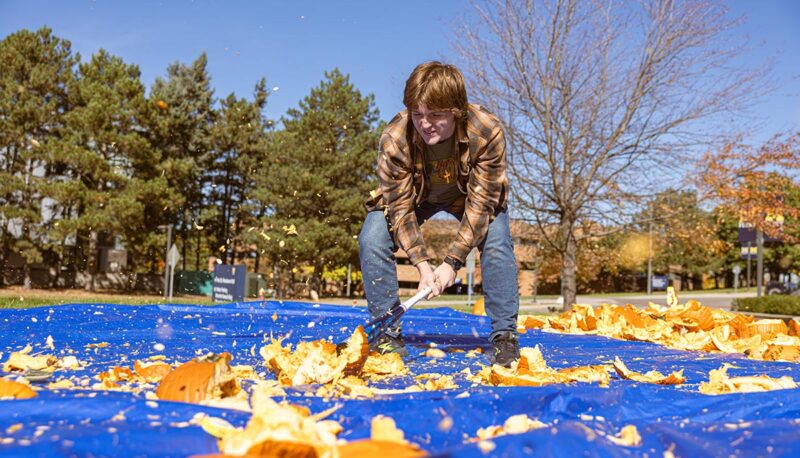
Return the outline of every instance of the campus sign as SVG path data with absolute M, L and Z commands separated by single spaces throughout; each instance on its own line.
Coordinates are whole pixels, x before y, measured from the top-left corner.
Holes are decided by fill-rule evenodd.
M 651 281 L 651 286 L 652 290 L 666 290 L 668 286 L 669 281 L 667 275 L 653 275 Z
M 215 302 L 222 302 L 243 301 L 245 295 L 246 273 L 246 265 L 241 265 L 235 266 L 219 264 L 215 266 L 212 293 L 212 300 Z
M 738 242 L 744 246 L 756 243 L 757 232 L 754 225 L 740 218 L 738 226 Z M 783 215 L 769 215 L 764 219 L 768 223 L 780 227 L 783 223 Z M 763 242 L 781 242 L 781 239 L 769 236 L 764 233 L 763 238 Z
M 741 249 L 741 260 L 757 260 L 757 246 L 742 246 Z

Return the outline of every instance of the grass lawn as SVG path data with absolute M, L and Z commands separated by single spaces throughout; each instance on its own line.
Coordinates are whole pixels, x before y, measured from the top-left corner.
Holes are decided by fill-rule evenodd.
M 0 308 L 25 308 L 78 303 L 100 303 L 137 305 L 154 304 L 164 304 L 168 302 L 162 296 L 118 293 L 100 292 L 87 292 L 80 290 L 43 290 L 39 289 L 25 290 L 20 287 L 7 287 L 0 290 Z M 175 298 L 168 303 L 186 304 L 212 305 L 211 298 L 204 296 L 185 296 Z

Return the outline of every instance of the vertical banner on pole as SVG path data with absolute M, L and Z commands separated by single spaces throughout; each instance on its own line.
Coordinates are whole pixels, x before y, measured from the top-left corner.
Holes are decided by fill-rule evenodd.
M 174 271 L 176 266 L 181 258 L 179 251 L 176 245 L 172 244 L 167 256 L 167 263 L 168 281 L 165 287 L 168 293 L 168 300 L 172 299 L 174 288 Z

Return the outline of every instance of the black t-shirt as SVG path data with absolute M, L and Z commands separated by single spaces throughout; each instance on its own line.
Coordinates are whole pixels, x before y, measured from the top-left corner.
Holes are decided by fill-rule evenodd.
M 426 174 L 428 178 L 429 186 L 428 194 L 426 201 L 432 204 L 444 206 L 451 204 L 455 199 L 461 196 L 457 183 L 457 155 L 455 149 L 455 134 L 441 143 L 433 145 L 425 145 L 424 151 Z

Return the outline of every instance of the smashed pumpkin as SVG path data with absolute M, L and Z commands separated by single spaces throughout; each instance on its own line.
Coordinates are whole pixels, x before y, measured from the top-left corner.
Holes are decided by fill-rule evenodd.
M 629 370 L 623 362 L 616 356 L 613 365 L 615 370 L 620 377 L 624 379 L 636 381 L 644 383 L 649 383 L 661 385 L 676 385 L 684 383 L 686 379 L 683 375 L 683 369 L 665 376 L 659 372 L 654 370 L 648 372 L 644 374 Z
M 674 290 L 669 297 L 668 308 L 651 302 L 643 309 L 629 305 L 603 304 L 595 307 L 575 303 L 571 310 L 542 321 L 520 317 L 518 321 L 518 329 L 540 328 L 544 331 L 575 334 L 595 334 L 625 340 L 653 342 L 673 349 L 740 354 L 756 359 L 798 361 L 796 353 L 800 354 L 800 320 L 793 319 L 787 324 L 780 320 L 755 320 L 754 317 L 704 306 L 695 300 L 689 300 L 684 304 L 679 303 Z
M 747 324 L 742 329 L 742 334 L 738 337 L 745 338 L 756 336 L 760 336 L 762 340 L 766 341 L 775 337 L 779 334 L 788 334 L 788 329 L 783 320 L 777 319 L 760 319 Z
M 578 382 L 591 383 L 596 382 L 603 386 L 608 386 L 610 379 L 608 372 L 611 367 L 603 365 L 571 367 L 556 370 L 548 366 L 537 344 L 534 348 L 525 347 L 520 350 L 520 359 L 507 368 L 499 365 L 494 365 L 487 371 L 483 371 L 478 375 L 480 381 L 495 385 L 522 386 L 541 386 L 550 384 Z
M 709 381 L 701 383 L 699 390 L 702 394 L 713 395 L 735 393 L 760 392 L 776 390 L 797 388 L 797 385 L 791 377 L 787 376 L 776 378 L 772 378 L 765 375 L 751 376 L 730 377 L 726 372 L 734 366 L 725 363 L 720 369 L 711 370 L 709 374 Z
M 281 339 L 273 339 L 271 343 L 261 348 L 260 353 L 269 369 L 284 386 L 294 386 L 310 384 L 326 384 L 350 375 L 356 375 L 361 374 L 369 355 L 369 342 L 363 327 L 359 326 L 347 340 L 341 350 L 337 352 L 337 346 L 329 342 L 322 340 L 298 343 L 294 351 L 291 345 L 283 346 Z
M 22 372 L 30 370 L 41 371 L 53 371 L 58 361 L 57 357 L 50 355 L 31 355 L 32 348 L 29 344 L 21 350 L 10 354 L 3 366 L 4 372 Z
M 324 419 L 337 409 L 335 408 L 313 415 L 305 408 L 277 402 L 261 392 L 254 392 L 252 396 L 253 406 L 253 414 L 244 429 L 229 427 L 216 432 L 219 438 L 218 446 L 221 452 L 232 455 L 291 456 L 318 456 L 329 455 L 337 443 L 337 435 L 344 429 L 338 422 Z M 274 454 L 280 450 L 282 454 Z
M 761 356 L 764 360 L 773 361 L 783 361 L 800 362 L 800 346 L 794 345 L 787 345 L 769 344 Z

